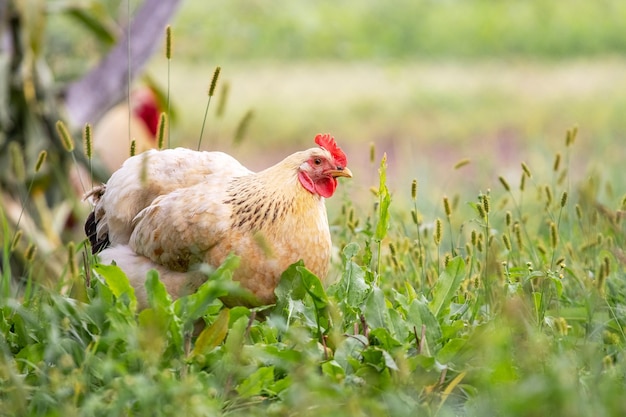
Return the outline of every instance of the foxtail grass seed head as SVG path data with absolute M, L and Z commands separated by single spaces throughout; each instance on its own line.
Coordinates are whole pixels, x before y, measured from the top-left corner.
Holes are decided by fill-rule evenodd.
M 488 194 L 484 194 L 483 197 L 482 201 L 484 210 L 486 214 L 489 214 L 490 212 L 490 197 Z
M 602 293 L 604 292 L 604 285 L 608 274 L 605 268 L 606 268 L 606 264 L 603 262 L 600 266 L 598 273 L 598 277 L 596 281 L 596 286 L 598 290 Z
M 480 203 L 476 205 L 477 211 L 478 209 L 479 216 L 481 219 L 485 219 L 486 218 L 486 214 L 484 209 L 483 204 Z
M 605 266 L 605 270 L 607 277 L 610 273 L 610 260 L 608 256 L 606 256 L 603 258 L 604 268 Z
M 375 144 L 376 143 L 372 142 L 370 144 L 370 151 L 369 155 L 370 163 L 372 163 L 372 164 L 376 162 L 376 149 Z M 416 181 L 415 179 L 414 181 Z
M 542 245 L 544 244 L 539 243 L 536 247 L 537 251 L 543 256 L 546 256 L 547 252 L 547 249 Z
M 478 238 L 476 242 L 476 247 L 478 251 L 482 253 L 483 251 L 483 242 L 481 238 Z M 483 235 L 478 235 L 481 236 Z
M 417 225 L 419 225 L 417 212 L 416 211 L 415 209 L 412 209 L 411 212 L 412 219 L 414 224 Z
M 415 201 L 417 197 L 417 192 L 418 184 L 416 179 L 413 179 L 411 187 L 411 197 L 413 201 Z
M 11 245 L 11 252 L 15 251 L 19 244 L 23 234 L 23 232 L 21 229 L 16 232 L 12 242 Z
M 390 242 L 389 245 L 389 249 L 392 256 L 396 256 L 396 250 L 395 246 L 393 242 Z
M 140 174 L 140 181 L 142 185 L 146 185 L 148 178 L 148 168 L 149 160 L 148 153 L 143 153 L 142 156 Z
M 166 117 L 165 111 L 160 114 L 157 132 L 157 138 L 158 150 L 162 150 L 164 146 L 165 135 L 166 119 L 167 115 Z
M 550 225 L 550 240 L 551 246 L 553 249 L 557 247 L 558 243 L 558 233 L 557 226 L 555 222 L 551 222 Z
M 443 201 L 444 211 L 446 215 L 446 217 L 450 218 L 451 214 L 451 208 L 450 203 L 448 198 L 444 196 Z
M 230 83 L 226 82 L 221 82 L 221 89 L 220 93 L 218 97 L 218 101 L 216 111 L 216 115 L 218 118 L 222 117 L 225 111 L 226 106 L 230 90 Z
M 564 191 L 561 196 L 560 205 L 561 208 L 563 208 L 567 203 L 568 194 L 567 191 Z
M 67 247 L 68 251 L 68 264 L 70 275 L 75 278 L 78 274 L 77 266 L 75 256 L 75 246 L 74 242 L 70 242 Z
M 56 123 L 56 129 L 61 141 L 64 148 L 67 152 L 72 152 L 74 149 L 74 142 L 67 128 L 63 122 L 59 120 Z
M 241 120 L 236 130 L 233 141 L 236 145 L 242 142 L 245 136 L 249 126 L 253 118 L 254 114 L 254 110 L 248 110 Z
M 29 244 L 24 253 L 24 257 L 28 263 L 33 261 L 35 257 L 37 250 L 37 246 L 36 248 L 35 244 L 31 243 L 32 244 Z
M 510 226 L 512 222 L 512 213 L 509 211 L 508 210 L 505 214 L 505 224 L 508 226 Z
M 442 222 L 438 217 L 435 221 L 435 228 L 433 238 L 436 245 L 439 246 L 441 242 L 442 236 L 443 231 Z
M 511 251 L 511 243 L 507 234 L 503 234 L 502 237 L 502 238 L 504 245 L 508 251 Z
M 578 128 L 579 127 L 575 126 L 573 128 L 567 131 L 566 136 L 566 146 L 569 146 L 573 144 L 577 136 L 578 132 Z
M 510 187 L 508 183 L 504 177 L 500 176 L 498 178 L 500 182 L 504 188 L 507 192 L 510 192 Z
M 131 142 L 130 149 L 130 155 L 131 157 L 136 155 L 136 141 L 134 138 Z
M 517 244 L 520 249 L 524 248 L 523 247 L 523 243 L 521 229 L 520 224 L 516 222 L 513 227 L 513 229 Z
M 554 321 L 554 324 L 557 331 L 560 335 L 565 336 L 568 334 L 568 324 L 565 318 L 561 317 L 557 317 Z
M 521 177 L 520 181 L 520 185 L 519 187 L 520 191 L 524 191 L 525 187 L 526 179 L 526 173 L 524 172 L 523 171 Z
M 521 165 L 523 172 L 530 178 L 532 178 L 532 176 L 529 168 L 525 162 L 522 162 Z
M 470 241 L 471 241 L 472 246 L 476 246 L 477 244 L 477 234 L 476 230 L 472 230 L 471 235 Z
M 591 216 L 590 220 L 592 225 L 595 226 L 597 225 L 599 218 L 599 214 L 597 210 L 593 210 L 591 213 Z
M 453 168 L 455 170 L 459 169 L 464 166 L 465 166 L 471 163 L 470 159 L 464 158 L 466 159 L 462 159 L 455 164 Z
M 92 158 L 92 129 L 90 124 L 86 123 L 83 130 L 83 138 L 84 152 L 87 159 L 91 160 Z
M 445 256 L 444 254 L 444 259 L 443 263 L 444 267 L 447 267 L 452 258 L 452 255 L 448 252 L 446 252 Z
M 575 210 L 577 218 L 580 221 L 582 221 L 583 216 L 582 209 L 579 203 L 575 205 Z
M 556 172 L 559 170 L 561 159 L 561 155 L 560 153 L 556 153 L 554 162 L 553 167 L 553 171 Z
M 21 147 L 19 143 L 15 141 L 10 142 L 9 147 L 11 158 L 11 166 L 13 174 L 18 181 L 21 182 L 25 181 L 26 176 L 24 160 L 24 156 Z
M 172 34 L 171 25 L 167 25 L 166 29 L 165 44 L 165 55 L 167 60 L 171 60 L 172 56 Z
M 38 156 L 38 158 L 35 167 L 35 173 L 38 173 L 41 169 L 46 160 L 47 156 L 47 151 L 45 150 L 41 150 Z
M 215 90 L 219 77 L 221 71 L 221 67 L 217 66 L 213 74 L 213 75 L 208 92 L 208 96 L 211 97 L 214 95 Z
M 547 185 L 545 185 L 544 188 L 545 193 L 546 197 L 546 206 L 548 206 L 552 203 L 553 199 L 552 192 L 551 188 Z

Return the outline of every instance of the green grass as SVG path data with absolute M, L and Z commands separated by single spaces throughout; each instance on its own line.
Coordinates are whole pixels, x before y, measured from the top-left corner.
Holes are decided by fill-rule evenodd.
M 276 292 L 278 304 L 260 312 L 241 307 L 226 309 L 217 298 L 238 289 L 229 279 L 239 260 L 231 257 L 197 293 L 172 302 L 155 275 L 147 280 L 150 308 L 136 312 L 134 294 L 123 274 L 115 267 L 78 268 L 81 245 L 69 247 L 65 269 L 56 285 L 43 285 L 29 279 L 29 271 L 24 272 L 22 289 L 15 289 L 9 259 L 19 255 L 6 222 L 2 226 L 3 245 L 2 296 L 0 300 L 0 402 L 3 415 L 321 415 L 492 415 L 515 416 L 546 415 L 622 415 L 625 370 L 623 322 L 626 318 L 624 196 L 607 191 L 612 183 L 594 178 L 572 183 L 569 173 L 577 147 L 574 129 L 553 160 L 540 167 L 517 164 L 514 171 L 524 182 L 503 179 L 498 187 L 478 189 L 455 198 L 459 190 L 447 189 L 451 197 L 430 215 L 422 211 L 421 185 L 393 197 L 389 193 L 386 160 L 371 162 L 379 174 L 373 196 L 354 204 L 346 198 L 330 220 L 337 254 L 326 286 L 299 264 L 286 271 Z M 202 319 L 209 325 L 198 337 L 192 336 L 195 320 Z
M 592 56 L 624 53 L 626 42 L 622 34 L 622 17 L 626 12 L 626 5 L 618 0 L 595 2 L 572 0 L 566 3 L 535 0 L 521 2 L 512 0 L 499 1 L 471 0 L 459 1 L 401 0 L 390 3 L 376 0 L 356 1 L 352 0 L 307 2 L 271 1 L 252 2 L 239 0 L 204 3 L 186 3 L 173 23 L 183 41 L 180 46 L 181 55 L 204 60 L 207 55 L 222 62 L 233 60 L 344 60 L 449 58 L 534 57 L 553 58 Z

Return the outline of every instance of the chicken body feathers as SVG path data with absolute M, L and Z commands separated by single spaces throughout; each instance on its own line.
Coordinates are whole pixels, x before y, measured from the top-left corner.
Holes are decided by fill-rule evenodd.
M 219 152 L 200 152 L 179 148 L 174 150 L 150 151 L 128 159 L 106 184 L 90 193 L 96 207 L 84 227 L 91 240 L 94 253 L 100 252 L 102 262 L 115 261 L 126 273 L 136 289 L 142 287 L 146 272 L 156 268 L 168 290 L 176 297 L 195 289 L 203 280 L 195 271 L 202 262 L 217 268 L 231 252 L 241 257 L 241 262 L 233 277 L 254 294 L 260 303 L 273 302 L 273 291 L 282 272 L 291 264 L 301 259 L 310 270 L 322 278 L 327 274 L 331 249 L 330 232 L 323 198 L 307 191 L 298 183 L 297 170 L 307 153 L 328 151 L 316 148 L 294 154 L 276 165 L 255 174 L 229 155 Z

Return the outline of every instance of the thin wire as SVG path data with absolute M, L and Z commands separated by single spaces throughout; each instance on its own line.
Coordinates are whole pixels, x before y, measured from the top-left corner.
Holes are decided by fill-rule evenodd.
M 131 77 L 132 73 L 131 66 L 131 12 L 130 0 L 127 0 L 127 42 L 128 64 L 128 71 L 127 92 L 128 114 L 128 149 L 130 149 L 131 143 L 131 121 L 132 111 L 131 88 Z

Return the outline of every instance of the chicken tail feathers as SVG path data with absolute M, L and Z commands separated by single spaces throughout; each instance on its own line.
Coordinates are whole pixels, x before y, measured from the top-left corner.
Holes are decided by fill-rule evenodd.
M 92 250 L 92 254 L 96 254 L 111 245 L 110 244 L 108 233 L 98 235 L 98 221 L 101 219 L 100 216 L 96 217 L 96 212 L 98 209 L 98 204 L 106 189 L 105 185 L 96 187 L 90 191 L 85 195 L 84 200 L 90 201 L 94 207 L 94 209 L 89 215 L 85 223 L 84 230 L 91 244 Z
M 92 250 L 92 254 L 96 254 L 111 245 L 107 234 L 102 238 L 98 239 L 97 228 L 97 221 L 95 216 L 95 212 L 91 212 L 86 221 L 84 228 L 85 233 L 89 240 L 91 244 Z

